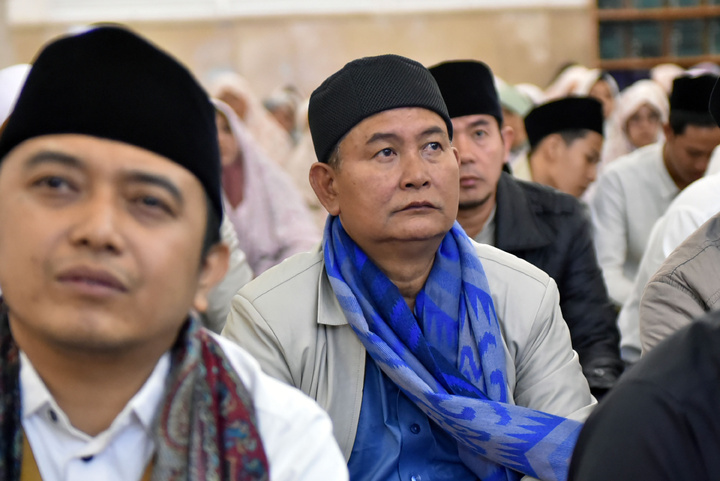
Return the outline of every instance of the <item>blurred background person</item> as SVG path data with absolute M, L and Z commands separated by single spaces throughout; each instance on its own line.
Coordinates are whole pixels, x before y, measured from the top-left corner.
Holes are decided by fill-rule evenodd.
M 289 176 L 278 166 L 268 159 L 257 146 L 232 109 L 221 101 L 215 101 L 219 143 L 223 169 L 222 176 L 225 214 L 234 225 L 240 247 L 246 254 L 253 272 L 258 275 L 293 254 L 306 251 L 320 241 L 321 235 L 313 221 L 304 201 Z

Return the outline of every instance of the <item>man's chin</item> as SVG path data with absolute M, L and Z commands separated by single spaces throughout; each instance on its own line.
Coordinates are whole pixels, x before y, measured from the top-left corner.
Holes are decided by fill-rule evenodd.
M 470 200 L 464 201 L 459 202 L 459 210 L 472 210 L 482 206 L 486 204 L 490 199 L 492 195 L 487 195 L 489 196 L 479 199 Z

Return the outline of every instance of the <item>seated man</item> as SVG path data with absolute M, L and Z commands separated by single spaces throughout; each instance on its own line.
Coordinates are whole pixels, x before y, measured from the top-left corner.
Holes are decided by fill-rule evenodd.
M 602 151 L 603 135 L 603 117 L 602 104 L 593 98 L 587 97 L 567 97 L 535 107 L 525 118 L 525 126 L 530 146 L 527 161 L 514 163 L 513 172 L 518 179 L 543 184 L 579 198 L 596 178 L 597 165 Z
M 330 214 L 321 249 L 293 257 L 246 285 L 236 296 L 223 334 L 251 350 L 266 372 L 305 391 L 328 411 L 353 480 L 440 480 L 517 479 L 519 473 L 547 480 L 564 479 L 576 432 L 594 403 L 580 367 L 558 305 L 558 293 L 554 281 L 539 269 L 494 247 L 473 243 L 455 221 L 459 202 L 458 152 L 451 146 L 452 122 L 431 73 L 419 63 L 396 55 L 356 59 L 328 78 L 310 97 L 309 120 L 318 162 L 312 165 L 309 178 L 317 195 Z
M 534 183 L 520 181 L 502 171 L 512 132 L 504 125 L 505 109 L 501 110 L 490 69 L 484 63 L 472 61 L 451 61 L 429 68 L 440 88 L 453 123 L 453 144 L 458 150 L 460 161 L 460 201 L 457 219 L 468 235 L 478 242 L 492 245 L 526 260 L 550 275 L 558 285 L 562 314 L 569 327 L 573 348 L 578 352 L 583 371 L 593 392 L 597 396 L 611 388 L 622 370 L 618 344 L 619 338 L 614 311 L 609 301 L 596 258 L 591 235 L 591 225 L 580 203 L 573 197 Z
M 594 226 L 594 239 L 599 261 L 611 300 L 620 308 L 629 296 L 653 226 L 664 213 L 677 194 L 691 183 L 703 176 L 713 151 L 720 142 L 720 130 L 708 112 L 710 94 L 717 77 L 710 75 L 703 75 L 698 77 L 682 77 L 675 79 L 670 100 L 669 123 L 664 126 L 665 141 L 641 148 L 612 162 L 599 179 L 589 203 Z
M 0 139 L 0 277 L 4 298 L 0 327 L 0 354 L 2 361 L 0 420 L 2 431 L 0 479 L 74 480 L 78 479 L 127 480 L 154 479 L 291 480 L 348 479 L 346 466 L 333 439 L 327 415 L 302 394 L 264 375 L 249 353 L 202 328 L 188 312 L 207 308 L 209 290 L 221 279 L 227 267 L 228 248 L 220 242 L 220 169 L 213 108 L 199 84 L 178 62 L 134 34 L 119 27 L 101 27 L 51 43 L 38 56 Z

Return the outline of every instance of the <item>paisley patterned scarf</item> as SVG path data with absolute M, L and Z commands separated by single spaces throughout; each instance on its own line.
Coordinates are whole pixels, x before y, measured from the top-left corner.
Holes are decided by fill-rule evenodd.
M 397 288 L 373 263 L 346 233 L 337 217 L 329 217 L 325 228 L 324 247 L 325 268 L 345 316 L 368 352 L 386 375 L 429 417 L 457 440 L 461 459 L 482 480 L 516 480 L 525 474 L 547 481 L 565 480 L 571 454 L 581 427 L 579 422 L 508 403 L 508 398 L 503 341 L 486 277 L 473 245 L 457 222 L 443 240 L 424 288 L 417 296 L 415 314 L 411 311 Z
M 190 319 L 183 327 L 171 352 L 171 367 L 165 390 L 165 398 L 156 419 L 155 453 L 152 481 L 183 480 L 194 481 L 217 480 L 268 481 L 268 464 L 256 424 L 252 399 L 218 344 L 196 320 Z M 0 480 L 19 481 L 22 455 L 21 407 L 19 383 L 19 362 L 18 349 L 10 333 L 7 315 L 4 308 L 0 324 L 0 458 Z

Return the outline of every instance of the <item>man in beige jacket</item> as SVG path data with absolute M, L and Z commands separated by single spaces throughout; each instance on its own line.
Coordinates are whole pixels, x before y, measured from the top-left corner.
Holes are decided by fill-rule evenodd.
M 581 424 L 594 404 L 560 312 L 556 284 L 539 269 L 497 249 L 472 242 L 456 223 L 459 175 L 457 150 L 451 145 L 452 124 L 435 80 L 421 64 L 402 57 L 390 55 L 354 60 L 324 82 L 310 97 L 309 121 L 319 162 L 311 166 L 310 179 L 316 194 L 330 214 L 321 249 L 292 257 L 245 286 L 236 296 L 223 334 L 251 351 L 266 372 L 306 392 L 328 411 L 353 480 L 498 479 L 516 479 L 518 474 L 541 479 L 565 479 L 568 458 Z

